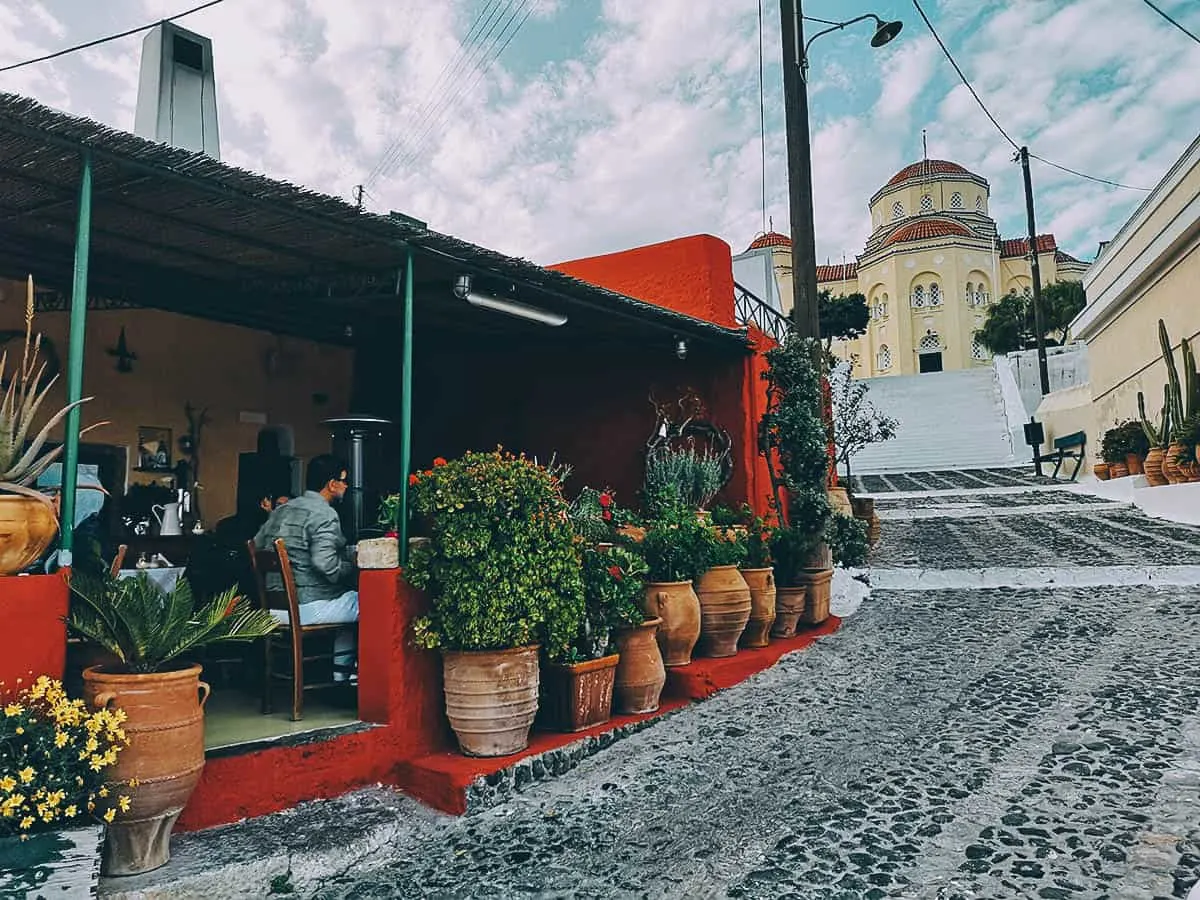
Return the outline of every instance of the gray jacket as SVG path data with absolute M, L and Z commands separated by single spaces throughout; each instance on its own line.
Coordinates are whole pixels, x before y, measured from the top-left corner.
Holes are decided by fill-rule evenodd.
M 278 537 L 283 539 L 294 574 L 300 603 L 335 599 L 353 588 L 354 565 L 350 557 L 337 513 L 319 493 L 308 491 L 292 500 L 274 510 L 255 536 L 255 547 L 266 550 Z

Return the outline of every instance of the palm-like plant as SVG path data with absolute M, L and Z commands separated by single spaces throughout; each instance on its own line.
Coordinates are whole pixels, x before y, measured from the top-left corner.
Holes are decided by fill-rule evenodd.
M 278 624 L 267 610 L 253 608 L 234 588 L 213 597 L 198 607 L 189 584 L 182 577 L 168 594 L 142 573 L 131 579 L 116 579 L 107 574 L 97 577 L 74 572 L 71 583 L 73 598 L 67 624 L 71 630 L 98 644 L 111 653 L 133 674 L 153 673 L 188 650 L 224 641 L 250 641 L 268 635 Z
M 30 275 L 27 284 L 27 300 L 25 314 L 25 339 L 20 366 L 15 368 L 0 401 L 0 492 L 16 493 L 43 499 L 43 495 L 32 489 L 31 484 L 62 454 L 62 447 L 42 452 L 51 431 L 72 410 L 92 398 L 85 398 L 65 406 L 52 416 L 26 445 L 41 405 L 57 380 L 57 376 L 42 384 L 47 364 L 40 361 L 41 335 L 33 335 L 33 281 Z M 7 351 L 0 355 L 0 384 L 4 383 L 7 372 L 8 356 Z M 99 426 L 81 430 L 81 434 Z

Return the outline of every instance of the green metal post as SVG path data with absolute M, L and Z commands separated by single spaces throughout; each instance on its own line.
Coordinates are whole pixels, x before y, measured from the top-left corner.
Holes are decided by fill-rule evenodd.
M 412 390 L 413 360 L 412 346 L 413 332 L 413 252 L 410 246 L 407 251 L 404 278 L 402 370 L 400 440 L 400 458 L 401 466 L 399 523 L 398 524 L 400 561 L 402 565 L 406 564 L 408 555 L 409 510 L 409 476 L 411 468 Z
M 87 304 L 92 188 L 92 160 L 90 152 L 85 150 L 83 154 L 76 235 L 67 368 L 67 403 L 74 403 L 82 399 L 83 370 Z M 59 566 L 71 566 L 73 559 L 74 530 L 79 452 L 81 411 L 77 405 L 66 415 L 65 426 L 61 504 L 61 547 L 59 555 Z

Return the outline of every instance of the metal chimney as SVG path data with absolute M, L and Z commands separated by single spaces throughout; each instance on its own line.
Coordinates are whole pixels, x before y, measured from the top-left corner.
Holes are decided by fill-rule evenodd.
M 211 40 L 165 20 L 147 33 L 143 43 L 134 131 L 139 136 L 176 147 L 201 152 L 220 160 L 216 94 Z

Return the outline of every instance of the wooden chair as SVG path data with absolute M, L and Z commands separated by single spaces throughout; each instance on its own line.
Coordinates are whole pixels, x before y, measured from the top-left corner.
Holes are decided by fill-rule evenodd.
M 333 637 L 337 630 L 353 626 L 346 622 L 295 627 L 300 618 L 298 596 L 292 569 L 283 540 L 276 539 L 272 549 L 258 550 L 252 539 L 247 545 L 261 609 L 288 611 L 288 622 L 264 639 L 264 667 L 262 707 L 264 715 L 273 712 L 272 691 L 275 680 L 290 681 L 292 690 L 292 722 L 303 719 L 304 691 L 345 687 L 342 683 L 331 681 L 308 684 L 304 677 L 304 664 L 329 660 L 331 670 L 336 670 L 334 651 L 305 654 L 305 638 L 317 636 Z M 281 649 L 290 655 L 290 664 L 284 672 L 275 671 L 275 657 Z M 279 574 L 283 589 L 268 589 L 266 575 Z

